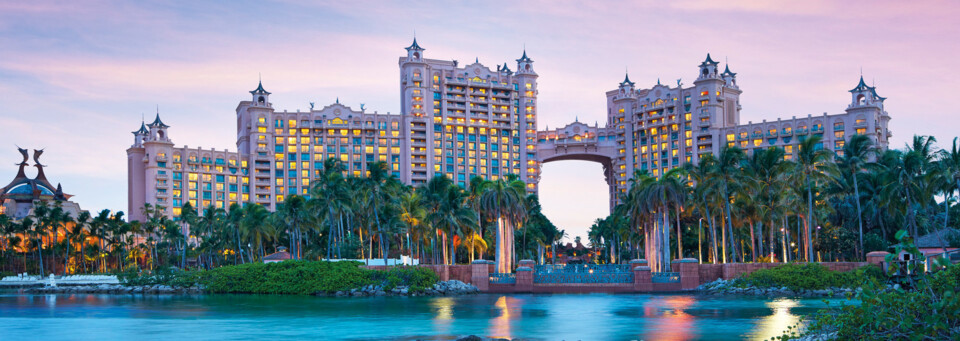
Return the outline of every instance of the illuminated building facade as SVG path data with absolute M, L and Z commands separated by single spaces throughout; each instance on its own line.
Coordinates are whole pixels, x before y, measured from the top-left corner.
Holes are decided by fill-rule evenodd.
M 505 63 L 492 69 L 477 62 L 460 67 L 458 62 L 424 58 L 424 50 L 415 40 L 399 60 L 402 110 L 400 114 L 381 114 L 355 110 L 337 102 L 325 107 L 304 112 L 276 111 L 270 101 L 270 93 L 260 84 L 252 91 L 250 100 L 240 102 L 237 108 L 237 152 L 174 145 L 158 113 L 154 121 L 133 132 L 135 142 L 128 150 L 128 212 L 132 220 L 142 220 L 144 204 L 158 205 L 169 216 L 178 216 L 181 208 L 187 201 L 194 207 L 228 208 L 232 203 L 257 203 L 274 210 L 289 194 L 307 195 L 312 180 L 320 173 L 324 159 L 335 158 L 342 161 L 348 175 L 363 176 L 371 162 L 385 161 L 393 174 L 406 184 L 419 185 L 436 175 L 446 175 L 465 188 L 473 175 L 494 180 L 513 173 L 528 183 L 528 191 L 535 192 L 539 168 L 536 151 L 536 113 L 537 75 L 525 51 L 517 63 L 515 72 Z
M 810 135 L 821 135 L 822 147 L 840 153 L 848 137 L 858 134 L 869 136 L 878 147 L 886 149 L 891 132 L 886 128 L 891 117 L 883 110 L 884 99 L 862 80 L 851 92 L 851 101 L 844 112 L 740 124 L 740 87 L 728 66 L 720 73 L 719 64 L 708 57 L 699 65 L 697 77 L 690 86 L 657 84 L 650 88 L 637 89 L 627 76 L 615 90 L 607 91 L 607 121 L 604 127 L 575 122 L 558 129 L 537 131 L 537 74 L 525 50 L 514 71 L 505 63 L 492 69 L 478 62 L 461 66 L 456 60 L 425 59 L 425 50 L 414 40 L 399 59 L 401 103 L 400 114 L 382 114 L 353 109 L 337 102 L 322 108 L 292 112 L 275 110 L 262 83 L 250 93 L 252 98 L 237 105 L 237 152 L 174 146 L 160 117 L 134 131 L 134 143 L 128 150 L 128 211 L 132 220 L 142 219 L 141 208 L 146 204 L 158 205 L 170 216 L 179 215 L 181 207 L 189 201 L 194 207 L 228 207 L 233 203 L 257 203 L 273 209 L 291 194 L 305 195 L 328 157 L 342 161 L 348 175 L 363 176 L 371 162 L 386 161 L 393 175 L 406 184 L 418 185 L 439 174 L 466 188 L 474 175 L 493 180 L 512 174 L 526 182 L 529 193 L 537 193 L 541 163 L 564 160 L 583 160 L 602 163 L 609 188 L 611 208 L 617 203 L 618 194 L 628 190 L 629 178 L 639 169 L 655 176 L 686 163 L 695 163 L 706 153 L 718 154 L 724 146 L 739 146 L 749 153 L 758 148 L 783 147 L 789 160 L 795 156 L 797 142 Z
M 866 85 L 862 78 L 855 88 L 851 90 L 851 101 L 843 113 L 810 116 L 740 124 L 740 89 L 736 81 L 736 75 L 727 66 L 721 73 L 718 64 L 709 55 L 699 66 L 698 75 L 692 86 L 685 87 L 679 82 L 673 87 L 658 83 L 649 89 L 637 89 L 627 75 L 617 88 L 607 92 L 607 122 L 605 127 L 575 122 L 563 128 L 538 132 L 538 154 L 542 162 L 573 159 L 598 162 L 604 165 L 605 176 L 610 189 L 610 206 L 617 204 L 618 194 L 628 190 L 630 178 L 637 169 L 656 176 L 687 163 L 695 163 L 704 155 L 710 153 L 717 155 L 724 146 L 737 146 L 749 153 L 756 149 L 776 146 L 785 149 L 785 159 L 793 159 L 799 141 L 811 135 L 822 135 L 822 148 L 841 153 L 845 142 L 854 134 L 867 135 L 881 149 L 887 149 L 891 133 L 887 128 L 890 117 L 883 107 L 884 98 L 879 96 L 874 87 Z

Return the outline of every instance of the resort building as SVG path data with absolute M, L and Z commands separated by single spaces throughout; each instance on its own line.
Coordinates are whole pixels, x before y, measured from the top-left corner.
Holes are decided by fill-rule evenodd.
M 76 202 L 70 201 L 71 195 L 64 193 L 60 184 L 54 186 L 47 180 L 44 170 L 45 166 L 40 163 L 39 159 L 44 150 L 34 150 L 33 157 L 34 165 L 37 169 L 37 175 L 31 179 L 26 174 L 26 169 L 29 165 L 28 149 L 17 148 L 23 158 L 21 162 L 16 165 L 20 167 L 17 174 L 9 184 L 0 188 L 0 214 L 4 214 L 15 220 L 19 220 L 34 214 L 34 207 L 40 203 L 44 203 L 51 207 L 59 205 L 69 217 L 76 218 L 82 210 Z
M 563 128 L 538 132 L 538 154 L 542 162 L 567 159 L 594 161 L 604 164 L 606 180 L 610 188 L 611 208 L 617 203 L 619 193 L 625 192 L 629 186 L 628 180 L 636 170 L 646 171 L 653 176 L 658 176 L 671 169 L 687 163 L 695 163 L 705 154 L 718 154 L 723 147 L 739 146 L 749 154 L 754 150 L 776 146 L 784 149 L 786 160 L 794 157 L 798 143 L 808 136 L 817 135 L 823 138 L 821 147 L 841 155 L 846 139 L 856 134 L 869 136 L 880 149 L 887 149 L 891 133 L 887 128 L 890 117 L 883 107 L 884 97 L 880 97 L 874 88 L 865 84 L 862 77 L 856 87 L 850 90 L 851 102 L 842 113 L 815 115 L 741 124 L 740 119 L 740 95 L 742 91 L 737 84 L 736 76 L 727 65 L 721 73 L 718 64 L 708 55 L 699 66 L 698 75 L 692 86 L 684 86 L 680 81 L 673 87 L 658 83 L 650 88 L 638 89 L 627 75 L 616 89 L 607 92 L 607 121 L 605 127 L 575 122 Z
M 839 152 L 848 137 L 857 134 L 870 136 L 879 147 L 886 148 L 890 134 L 886 127 L 890 118 L 883 108 L 884 99 L 862 80 L 851 92 L 851 101 L 845 112 L 740 124 L 740 89 L 728 66 L 721 72 L 709 55 L 699 66 L 697 77 L 691 86 L 658 84 L 646 89 L 637 89 L 627 75 L 617 88 L 607 92 L 607 123 L 603 126 L 576 121 L 560 129 L 537 131 L 537 74 L 525 50 L 512 71 L 507 62 L 492 68 L 478 62 L 462 66 L 455 60 L 426 59 L 425 50 L 414 40 L 399 59 L 401 102 L 399 115 L 356 110 L 336 102 L 323 108 L 292 112 L 275 110 L 261 82 L 237 108 L 237 152 L 175 146 L 158 114 L 153 123 L 143 125 L 134 133 L 134 143 L 128 150 L 128 212 L 132 220 L 140 220 L 144 204 L 159 205 L 170 217 L 179 215 L 181 207 L 189 201 L 193 207 L 229 207 L 231 203 L 263 205 L 272 210 L 290 194 L 308 195 L 311 182 L 320 173 L 324 159 L 335 158 L 343 162 L 347 175 L 364 176 L 370 162 L 385 161 L 395 176 L 406 184 L 418 185 L 439 174 L 466 188 L 474 175 L 493 180 L 512 174 L 526 182 L 529 193 L 537 193 L 541 163 L 563 160 L 584 160 L 602 163 L 613 208 L 635 170 L 644 170 L 655 176 L 686 163 L 694 163 L 706 153 L 719 153 L 724 146 L 738 146 L 748 151 L 773 146 L 785 148 L 787 159 L 793 158 L 797 142 L 809 135 L 823 135 L 823 148 Z
M 477 61 L 460 67 L 458 62 L 423 58 L 425 50 L 414 41 L 399 60 L 402 110 L 398 115 L 370 113 L 363 108 L 358 111 L 337 102 L 323 108 L 292 112 L 275 110 L 261 82 L 252 92 L 250 100 L 240 102 L 237 108 L 237 151 L 195 148 L 175 146 L 169 135 L 169 127 L 157 116 L 151 124 L 144 123 L 134 133 L 134 143 L 128 150 L 128 213 L 132 220 L 142 220 L 144 204 L 157 205 L 170 216 L 179 216 L 181 207 L 188 202 L 194 207 L 228 207 L 233 203 L 256 203 L 273 210 L 290 194 L 308 195 L 311 182 L 321 171 L 324 159 L 335 158 L 343 162 L 348 175 L 363 176 L 370 162 L 386 161 L 395 177 L 408 184 L 419 185 L 436 175 L 446 175 L 465 188 L 473 175 L 494 180 L 512 173 L 527 181 L 530 193 L 535 192 L 539 167 L 536 157 L 536 74 L 525 52 L 516 62 L 517 73 L 505 63 L 492 69 Z

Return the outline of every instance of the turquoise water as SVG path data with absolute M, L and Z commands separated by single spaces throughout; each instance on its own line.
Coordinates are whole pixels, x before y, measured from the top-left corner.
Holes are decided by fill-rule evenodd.
M 343 298 L 246 295 L 160 296 L 66 295 L 28 295 L 0 294 L 0 339 L 5 340 L 239 340 L 256 339 L 385 340 L 451 340 L 468 335 L 539 340 L 715 340 L 768 339 L 796 323 L 800 317 L 827 305 L 820 299 L 769 299 L 748 297 L 720 298 L 689 295 L 613 295 L 609 294 L 557 295 L 500 295 L 490 294 L 455 297 L 391 297 Z

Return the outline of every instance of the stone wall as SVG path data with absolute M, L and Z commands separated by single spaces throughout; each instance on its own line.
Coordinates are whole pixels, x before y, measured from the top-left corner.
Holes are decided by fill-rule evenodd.
M 739 263 L 717 264 L 699 264 L 696 259 L 672 260 L 673 271 L 680 273 L 680 283 L 653 283 L 650 270 L 645 259 L 634 260 L 629 263 L 634 272 L 634 283 L 610 284 L 533 284 L 533 272 L 534 262 L 530 260 L 521 260 L 517 272 L 517 284 L 490 284 L 489 275 L 495 271 L 491 261 L 478 260 L 468 265 L 419 265 L 435 272 L 441 281 L 456 280 L 477 286 L 481 292 L 510 293 L 576 293 L 599 292 L 615 293 L 628 292 L 667 292 L 693 290 L 699 285 L 721 279 L 729 280 L 761 269 L 767 269 L 781 265 L 784 263 Z M 832 262 L 818 263 L 834 271 L 851 271 L 865 265 L 881 261 L 883 255 L 878 254 L 867 258 L 872 262 Z M 385 270 L 386 266 L 363 266 L 370 269 Z

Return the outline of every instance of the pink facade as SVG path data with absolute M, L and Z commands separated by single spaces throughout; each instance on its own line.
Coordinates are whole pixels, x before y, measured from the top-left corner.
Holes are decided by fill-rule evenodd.
M 740 88 L 728 66 L 723 73 L 709 55 L 698 67 L 697 77 L 690 86 L 658 84 L 641 90 L 627 76 L 615 90 L 607 91 L 607 120 L 604 126 L 574 122 L 560 129 L 537 131 L 537 75 L 525 50 L 512 69 L 505 63 L 492 69 L 477 61 L 462 66 L 455 60 L 425 59 L 425 51 L 415 40 L 398 62 L 400 71 L 401 113 L 383 114 L 350 108 L 337 102 L 319 109 L 292 112 L 275 110 L 262 83 L 250 93 L 251 97 L 237 106 L 237 152 L 174 145 L 160 116 L 134 133 L 134 143 L 128 150 L 128 211 L 132 221 L 141 219 L 144 204 L 159 205 L 168 216 L 176 216 L 187 201 L 195 207 L 228 207 L 232 204 L 257 203 L 273 209 L 290 194 L 306 195 L 327 157 L 341 160 L 348 175 L 363 176 L 370 162 L 386 161 L 393 175 L 406 184 L 418 185 L 437 175 L 446 175 L 465 188 L 473 175 L 493 180 L 514 173 L 527 183 L 529 193 L 537 193 L 541 163 L 564 160 L 582 160 L 603 163 L 612 208 L 635 170 L 644 170 L 655 176 L 686 163 L 695 163 L 703 154 L 718 153 L 724 146 L 738 146 L 748 151 L 773 146 L 785 148 L 787 158 L 793 158 L 797 142 L 809 135 L 823 135 L 823 148 L 838 151 L 849 137 L 858 134 L 870 136 L 879 147 L 886 148 L 891 134 L 887 127 L 890 117 L 883 109 L 884 99 L 862 81 L 851 92 L 851 102 L 843 113 L 740 124 Z
M 237 152 L 174 145 L 169 135 L 169 127 L 157 118 L 134 133 L 134 143 L 128 150 L 128 210 L 131 220 L 143 220 L 143 207 L 147 204 L 159 206 L 169 216 L 177 216 L 185 202 L 196 208 L 210 207 L 227 208 L 232 204 L 257 203 L 274 210 L 289 194 L 308 195 L 311 181 L 319 175 L 324 159 L 335 158 L 342 162 L 348 175 L 364 176 L 371 162 L 386 161 L 392 174 L 406 184 L 418 185 L 437 175 L 444 175 L 465 188 L 473 175 L 493 180 L 515 173 L 528 182 L 528 190 L 534 194 L 539 170 L 535 149 L 537 76 L 526 53 L 516 61 L 517 72 L 513 72 L 506 63 L 492 69 L 478 62 L 461 66 L 456 61 L 425 59 L 424 50 L 415 41 L 399 60 L 402 109 L 400 114 L 382 114 L 354 109 L 336 102 L 323 108 L 292 112 L 275 110 L 270 100 L 270 93 L 260 84 L 250 93 L 251 97 L 237 106 Z
M 617 89 L 607 92 L 607 123 L 603 126 L 575 122 L 563 128 L 538 132 L 538 154 L 542 162 L 571 159 L 598 162 L 604 165 L 605 177 L 610 188 L 610 208 L 617 203 L 618 194 L 628 190 L 630 177 L 639 169 L 656 176 L 687 163 L 695 163 L 705 154 L 718 154 L 723 147 L 739 146 L 749 154 L 754 150 L 776 146 L 785 149 L 785 159 L 793 159 L 799 141 L 808 136 L 819 135 L 823 137 L 823 148 L 841 153 L 845 142 L 855 134 L 868 135 L 879 148 L 887 149 L 891 133 L 887 128 L 890 117 L 883 109 L 884 98 L 877 95 L 875 88 L 864 84 L 862 77 L 855 88 L 850 91 L 851 101 L 843 113 L 816 115 L 771 121 L 740 123 L 740 95 L 742 91 L 737 84 L 736 75 L 726 67 L 723 72 L 719 72 L 719 64 L 708 56 L 698 67 L 698 74 L 692 86 L 685 86 L 680 80 L 675 87 L 659 83 L 650 88 L 637 89 L 627 76 Z

